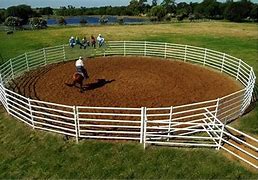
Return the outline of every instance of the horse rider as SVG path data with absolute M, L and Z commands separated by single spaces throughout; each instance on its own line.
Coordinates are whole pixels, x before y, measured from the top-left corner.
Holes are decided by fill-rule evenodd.
M 104 39 L 100 33 L 97 38 L 98 44 L 100 48 L 104 43 Z
M 85 79 L 89 78 L 86 68 L 85 69 L 84 64 L 82 58 L 83 57 L 79 57 L 78 61 L 77 59 L 75 64 L 77 72 L 83 75 L 84 79 Z

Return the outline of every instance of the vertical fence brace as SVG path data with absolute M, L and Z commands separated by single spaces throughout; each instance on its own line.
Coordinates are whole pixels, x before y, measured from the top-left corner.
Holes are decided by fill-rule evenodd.
M 144 56 L 148 55 L 147 54 L 147 44 L 145 40 L 144 45 Z
M 63 54 L 64 62 L 66 60 L 65 47 L 65 45 L 63 45 Z
M 221 72 L 223 72 L 224 65 L 225 61 L 225 54 L 224 52 L 223 56 L 221 68 Z
M 185 45 L 185 50 L 184 59 L 184 63 L 186 61 L 187 53 L 187 47 L 189 46 Z
M 165 43 L 164 58 L 167 58 L 167 43 Z
M 44 57 L 45 65 L 47 65 L 47 60 L 46 51 L 44 47 L 43 49 L 43 53 Z
M 170 135 L 171 128 L 172 120 L 173 110 L 173 106 L 170 107 L 170 112 L 169 123 L 168 132 L 168 136 L 171 136 Z M 169 137 L 167 139 L 167 141 L 169 141 Z
M 220 136 L 218 145 L 217 150 L 219 150 L 220 149 L 223 136 L 225 125 L 227 121 L 225 119 L 225 122 L 224 122 L 222 127 Z
M 124 40 L 124 56 L 126 56 L 126 42 Z
M 14 79 L 14 74 L 12 62 L 12 59 L 10 59 L 10 64 L 12 76 L 12 79 Z
M 78 142 L 79 136 L 78 125 L 79 127 L 78 122 L 78 114 L 77 107 L 75 106 L 73 106 L 74 118 L 75 128 L 76 142 L 77 144 Z
M 31 99 L 27 98 L 28 103 L 31 117 L 32 125 L 33 125 L 33 129 L 35 129 L 35 127 L 33 115 L 31 104 L 30 100 Z
M 25 58 L 27 67 L 27 71 L 31 70 L 29 68 L 28 57 L 26 52 L 25 54 Z
M 143 139 L 144 129 L 144 107 L 141 107 L 141 123 L 140 136 L 140 143 L 143 143 Z
M 207 48 L 205 48 L 204 57 L 203 65 L 205 66 L 206 64 L 206 60 L 207 52 Z
M 148 108 L 144 107 L 144 131 L 143 136 L 144 150 L 146 147 L 146 139 L 147 125 L 148 118 L 147 117 L 147 109 Z
M 239 75 L 240 71 L 241 61 L 239 58 L 239 63 L 237 73 L 236 80 L 238 80 Z

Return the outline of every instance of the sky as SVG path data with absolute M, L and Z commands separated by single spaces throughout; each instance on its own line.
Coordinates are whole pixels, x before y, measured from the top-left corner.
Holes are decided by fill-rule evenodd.
M 20 5 L 21 4 L 25 4 L 29 5 L 34 8 L 35 7 L 47 7 L 49 6 L 53 8 L 58 8 L 61 6 L 66 6 L 71 5 L 76 7 L 80 7 L 82 6 L 87 7 L 91 7 L 110 6 L 108 5 L 115 6 L 124 6 L 128 5 L 131 0 L 0 0 L 0 8 L 6 8 L 12 6 Z M 203 0 L 176 0 L 176 3 L 181 2 L 188 2 L 186 3 L 193 2 L 200 2 Z M 258 3 L 258 0 L 252 0 L 252 2 Z M 158 2 L 161 2 L 163 0 L 158 0 Z M 149 3 L 151 3 L 151 0 L 148 0 Z M 220 0 L 218 1 L 222 1 L 224 0 Z

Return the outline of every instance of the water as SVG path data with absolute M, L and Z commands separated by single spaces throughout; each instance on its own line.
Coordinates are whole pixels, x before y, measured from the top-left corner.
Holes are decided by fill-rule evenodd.
M 75 17 L 69 17 L 65 18 L 66 21 L 68 25 L 71 24 L 73 25 L 80 24 L 80 20 L 83 19 L 85 19 L 87 22 L 87 24 L 95 25 L 100 24 L 99 21 L 100 18 L 99 17 L 89 16 L 77 16 Z M 147 21 L 147 19 L 142 18 L 124 17 L 124 24 L 129 24 L 146 23 Z M 107 16 L 108 20 L 107 24 L 112 24 L 117 23 L 118 19 L 116 16 Z M 57 19 L 48 19 L 47 22 L 48 25 L 57 25 Z

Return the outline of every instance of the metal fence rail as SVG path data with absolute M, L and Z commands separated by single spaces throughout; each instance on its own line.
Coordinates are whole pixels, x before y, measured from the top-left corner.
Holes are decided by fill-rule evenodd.
M 242 90 L 213 100 L 178 106 L 149 108 L 145 107 L 137 108 L 92 107 L 78 106 L 70 106 L 30 99 L 8 89 L 12 83 L 12 79 L 20 76 L 24 73 L 39 67 L 54 63 L 58 63 L 78 57 L 79 52 L 64 45 L 45 48 L 25 53 L 9 60 L 0 66 L 0 100 L 3 106 L 9 114 L 19 119 L 33 128 L 54 132 L 75 137 L 78 142 L 78 138 L 90 138 L 136 140 L 145 145 L 152 144 L 199 147 L 213 147 L 217 149 L 223 149 L 246 162 L 257 169 L 257 144 L 246 142 L 240 139 L 235 134 L 243 133 L 229 126 L 225 126 L 225 122 L 232 120 L 242 115 L 251 102 L 256 77 L 252 68 L 243 61 L 230 55 L 209 49 L 186 45 L 158 42 L 136 41 L 113 41 L 107 43 L 105 48 L 99 48 L 93 51 L 93 54 L 99 56 L 120 55 L 125 56 L 130 55 L 160 57 L 166 60 L 170 59 L 187 62 L 209 67 L 233 77 L 245 87 Z M 252 158 L 252 160 L 239 155 L 231 148 L 234 148 Z M 236 144 L 229 139 L 242 143 L 245 147 Z M 256 152 L 252 153 L 244 148 L 247 147 Z M 257 143 L 257 140 L 248 136 L 248 137 Z M 90 52 L 87 48 L 84 52 Z

